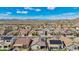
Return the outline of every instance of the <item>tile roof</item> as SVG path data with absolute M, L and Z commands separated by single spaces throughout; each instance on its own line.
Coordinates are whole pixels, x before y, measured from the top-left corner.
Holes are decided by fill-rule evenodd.
M 37 44 L 39 42 L 39 38 L 35 38 L 31 39 L 33 40 L 31 45 Z
M 3 45 L 4 43 L 4 41 L 2 40 L 0 40 L 0 45 Z
M 43 41 L 40 39 L 33 39 L 31 46 L 33 45 L 37 45 L 35 44 L 42 46 L 46 46 L 46 45 L 45 41 Z
M 73 42 L 74 45 L 79 46 L 79 37 L 78 37 L 74 39 Z
M 31 40 L 25 37 L 20 37 L 16 39 L 14 46 L 21 45 L 21 46 L 25 45 L 29 45 L 31 41 Z
M 19 29 L 19 31 L 23 34 L 27 33 L 29 30 L 27 29 Z
M 79 42 L 79 37 L 78 37 L 73 40 L 75 42 Z
M 42 46 L 46 46 L 46 45 L 45 41 L 39 40 L 38 45 Z
M 0 30 L 0 34 L 3 34 L 4 32 L 4 30 Z
M 73 40 L 66 37 L 62 36 L 59 38 L 59 39 L 63 41 L 64 41 L 64 42 L 66 46 L 71 45 L 73 41 L 71 41 Z

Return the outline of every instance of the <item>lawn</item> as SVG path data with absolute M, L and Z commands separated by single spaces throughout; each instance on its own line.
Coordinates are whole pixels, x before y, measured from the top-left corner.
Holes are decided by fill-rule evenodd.
M 6 49 L 0 49 L 0 51 L 9 51 Z

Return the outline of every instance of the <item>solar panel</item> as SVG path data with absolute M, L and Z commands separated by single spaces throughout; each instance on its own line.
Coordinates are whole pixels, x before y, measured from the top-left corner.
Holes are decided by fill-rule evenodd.
M 13 37 L 9 37 L 5 36 L 7 37 L 2 37 L 3 40 L 11 40 L 12 38 Z
M 62 44 L 61 40 L 50 40 L 50 44 Z

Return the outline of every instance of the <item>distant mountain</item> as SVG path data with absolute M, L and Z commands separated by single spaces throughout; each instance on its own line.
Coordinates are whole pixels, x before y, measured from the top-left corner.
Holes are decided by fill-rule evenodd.
M 63 21 L 64 20 L 73 20 L 74 22 L 74 20 L 79 22 L 79 18 L 75 18 L 77 19 L 0 19 L 0 21 L 14 21 L 12 20 L 16 21 L 23 20 L 21 21 L 29 20 L 33 20 L 31 21 L 36 20 L 34 21 L 39 20 L 49 20 L 47 21 L 51 20 L 52 22 L 52 20 L 56 21 L 54 20 L 59 20 Z

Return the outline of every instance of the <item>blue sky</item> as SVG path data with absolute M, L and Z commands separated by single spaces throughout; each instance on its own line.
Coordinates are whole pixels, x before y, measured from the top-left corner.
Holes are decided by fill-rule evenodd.
M 79 7 L 0 7 L 0 19 L 23 19 L 21 20 L 26 19 L 38 19 L 47 20 L 60 19 L 72 19 L 79 18 Z

